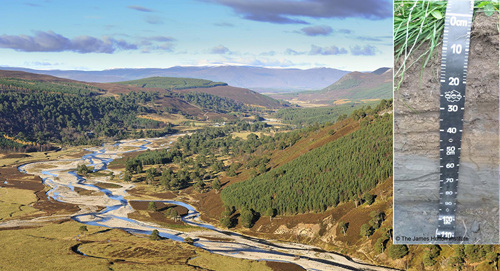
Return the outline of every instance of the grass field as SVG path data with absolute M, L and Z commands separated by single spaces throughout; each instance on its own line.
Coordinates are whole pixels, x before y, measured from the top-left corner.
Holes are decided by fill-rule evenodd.
M 168 270 L 200 270 L 200 267 L 212 270 L 271 270 L 265 262 L 261 262 L 237 259 L 212 254 L 187 244 L 169 240 L 151 241 L 145 236 L 135 236 L 121 230 L 112 230 L 100 227 L 87 226 L 89 232 L 80 232 L 79 229 L 82 224 L 72 221 L 68 221 L 60 224 L 51 224 L 38 228 L 11 230 L 0 230 L 0 242 L 7 245 L 0 246 L 0 256 L 1 270 L 136 270 L 165 270 L 168 264 Z M 76 249 L 88 257 L 75 253 Z
M 265 262 L 250 261 L 239 259 L 233 258 L 229 258 L 223 259 L 223 256 L 219 256 L 217 257 L 198 257 L 193 259 L 189 261 L 190 264 L 202 267 L 208 269 L 212 270 L 229 271 L 239 270 L 240 271 L 246 270 L 250 271 L 257 270 L 273 270 L 266 266 Z
M 336 105 L 351 103 L 351 101 L 347 99 L 339 99 L 341 100 L 337 100 L 332 103 Z
M 0 259 L 2 270 L 53 270 L 57 269 L 76 270 L 108 270 L 108 260 L 80 256 L 71 251 L 71 247 L 79 243 L 76 239 L 79 233 L 79 224 L 75 222 L 67 222 L 60 224 L 51 224 L 40 228 L 13 230 L 0 230 L 0 242 L 7 245 L 0 246 Z M 89 227 L 90 232 L 95 232 L 100 229 L 93 227 Z
M 36 202 L 37 198 L 33 191 L 21 189 L 7 188 L 2 187 L 0 190 L 0 221 L 15 218 L 26 215 L 31 214 L 38 211 L 38 210 L 28 205 L 35 202 Z
M 210 124 L 210 121 L 203 121 L 187 119 L 186 117 L 180 114 L 170 114 L 167 116 L 162 116 L 155 114 L 151 114 L 147 115 L 142 115 L 137 117 L 140 118 L 158 121 L 169 124 L 175 125 L 175 129 L 183 132 L 188 131 L 196 130 L 206 126 Z
M 288 100 L 285 100 L 293 104 L 299 105 L 301 107 L 308 108 L 325 107 L 332 105 L 330 104 L 312 103 L 308 101 L 303 101 L 296 99 L 292 99 Z

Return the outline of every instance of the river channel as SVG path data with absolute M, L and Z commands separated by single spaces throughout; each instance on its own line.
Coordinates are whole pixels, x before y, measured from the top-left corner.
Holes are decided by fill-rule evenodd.
M 361 263 L 339 254 L 325 251 L 313 246 L 295 243 L 288 243 L 261 239 L 247 236 L 234 232 L 220 229 L 200 220 L 198 211 L 192 206 L 184 202 L 173 200 L 164 200 L 160 202 L 185 206 L 190 212 L 181 219 L 186 223 L 200 228 L 200 231 L 185 232 L 164 228 L 160 226 L 128 218 L 128 214 L 134 211 L 126 198 L 128 190 L 135 186 L 131 184 L 119 183 L 123 187 L 105 189 L 94 184 L 98 182 L 108 182 L 105 177 L 87 179 L 77 174 L 75 170 L 78 165 L 84 163 L 88 166 L 92 166 L 97 171 L 113 171 L 106 167 L 113 160 L 121 157 L 124 153 L 150 149 L 156 139 L 146 139 L 124 140 L 94 148 L 84 149 L 92 153 L 85 154 L 79 159 L 69 159 L 31 163 L 23 165 L 18 168 L 21 172 L 40 176 L 45 184 L 51 188 L 47 193 L 49 199 L 78 205 L 81 210 L 72 216 L 73 220 L 84 224 L 125 230 L 132 233 L 149 235 L 156 228 L 162 237 L 181 242 L 188 237 L 194 240 L 194 245 L 209 252 L 232 257 L 256 260 L 277 261 L 294 263 L 308 270 L 394 270 L 388 268 Z M 90 191 L 93 193 L 78 193 L 76 187 Z M 120 176 L 121 172 L 114 171 L 115 176 Z

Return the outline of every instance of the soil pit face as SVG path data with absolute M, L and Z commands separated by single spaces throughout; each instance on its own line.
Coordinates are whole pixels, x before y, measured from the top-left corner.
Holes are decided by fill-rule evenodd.
M 466 236 L 469 240 L 462 243 L 494 244 L 499 242 L 499 172 L 498 137 L 499 117 L 498 14 L 488 17 L 478 12 L 473 23 L 468 67 L 464 121 L 462 141 L 456 216 L 456 237 Z M 434 237 L 438 222 L 439 182 L 439 97 L 440 93 L 441 45 L 434 49 L 433 61 L 422 70 L 421 60 L 407 70 L 401 88 L 394 93 L 394 234 L 396 243 L 418 244 L 431 242 L 424 240 Z M 430 47 L 423 45 L 406 62 L 411 64 Z M 397 241 L 397 236 L 414 237 L 423 237 L 424 241 Z M 402 65 L 402 58 L 395 62 L 395 71 Z

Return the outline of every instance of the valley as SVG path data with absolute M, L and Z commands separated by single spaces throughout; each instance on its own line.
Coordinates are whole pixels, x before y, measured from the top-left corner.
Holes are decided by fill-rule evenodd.
M 446 17 L 447 1 L 209 0 L 131 1 L 5 1 L 0 19 L 5 26 L 0 34 L 0 256 L 0 270 L 70 270 L 111 271 L 140 270 L 205 271 L 401 270 L 422 271 L 474 270 L 487 271 L 500 269 L 500 246 L 491 244 L 421 245 L 399 243 L 417 231 L 435 228 L 435 174 L 414 176 L 417 171 L 439 165 L 426 158 L 436 151 L 439 96 L 439 72 Z M 469 55 L 467 79 L 467 96 L 464 117 L 461 174 L 473 182 L 462 182 L 457 203 L 473 205 L 458 209 L 457 233 L 479 233 L 484 241 L 498 231 L 494 217 L 499 208 L 474 208 L 492 197 L 495 187 L 490 168 L 497 141 L 498 102 L 498 1 L 471 1 L 474 12 L 469 42 L 452 50 Z M 410 156 L 398 156 L 398 150 L 410 150 Z M 460 211 L 473 219 L 461 221 Z M 477 219 L 482 216 L 491 217 L 484 223 Z M 404 175 L 393 174 L 394 166 Z M 475 193 L 474 201 L 463 201 Z M 399 196 L 408 196 L 401 205 Z M 408 168 L 397 166 L 406 161 Z
M 288 102 L 268 97 L 248 89 L 236 88 L 221 82 L 183 78 L 153 78 L 117 83 L 93 83 L 69 80 L 43 75 L 5 71 L 0 73 L 0 93 L 2 136 L 0 140 L 0 240 L 11 244 L 0 252 L 2 262 L 28 268 L 41 260 L 49 270 L 58 264 L 88 266 L 88 270 L 159 269 L 166 264 L 175 270 L 195 270 L 199 269 L 230 270 L 236 266 L 243 270 L 358 270 L 381 270 L 404 269 L 430 254 L 433 248 L 392 245 L 392 100 L 342 96 L 329 106 L 298 107 Z M 13 251 L 31 255 L 32 261 L 20 261 Z M 439 257 L 446 257 L 451 251 L 445 250 Z M 48 247 L 35 253 L 33 248 Z M 47 240 L 58 243 L 52 247 Z
M 48 270 L 59 264 L 87 266 L 89 270 L 160 269 L 166 264 L 175 270 L 195 270 L 199 269 L 232 270 L 236 265 L 242 270 L 393 270 L 416 266 L 423 257 L 449 257 L 454 250 L 436 251 L 435 247 L 392 245 L 392 100 L 374 100 L 364 96 L 352 103 L 352 97 L 343 96 L 335 106 L 297 107 L 285 101 L 267 97 L 247 89 L 236 88 L 213 81 L 178 78 L 157 78 L 121 83 L 91 83 L 23 73 L 0 72 L 3 135 L 0 141 L 0 240 L 11 245 L 0 251 L 1 262 L 28 268 L 42 261 Z M 21 261 L 14 251 L 31 256 L 32 261 Z M 486 254 L 491 247 L 483 246 L 478 248 Z M 490 266 L 492 262 L 482 261 L 481 266 Z M 31 122 L 27 115 L 42 121 Z
M 121 229 L 140 239 L 156 230 L 164 242 L 182 242 L 204 251 L 242 260 L 245 267 L 264 260 L 275 270 L 298 268 L 323 270 L 352 269 L 386 270 L 387 262 L 376 262 L 362 253 L 350 256 L 352 252 L 342 251 L 342 246 L 327 247 L 307 233 L 307 239 L 296 235 L 294 225 L 301 227 L 311 212 L 319 212 L 324 222 L 331 218 L 331 213 L 339 204 L 344 213 L 333 212 L 334 216 L 346 216 L 354 194 L 361 196 L 389 177 L 389 172 L 360 178 L 362 186 L 342 192 L 328 201 L 320 197 L 311 197 L 305 208 L 300 205 L 283 210 L 276 201 L 276 206 L 243 205 L 226 197 L 237 193 L 228 191 L 244 184 L 258 189 L 271 178 L 288 182 L 296 163 L 314 156 L 337 160 L 342 158 L 326 158 L 326 154 L 352 152 L 335 150 L 350 140 L 357 146 L 354 135 L 367 133 L 359 130 L 370 129 L 383 132 L 378 137 L 387 137 L 390 130 L 375 128 L 390 123 L 390 114 L 381 115 L 392 107 L 392 102 L 346 105 L 341 111 L 334 108 L 300 109 L 249 90 L 228 86 L 223 83 L 182 78 L 159 78 L 107 84 L 82 82 L 41 75 L 5 71 L 0 74 L 4 139 L 2 147 L 7 152 L 0 157 L 0 189 L 9 193 L 32 193 L 37 197 L 19 203 L 16 198 L 6 198 L 10 211 L 1 217 L 0 231 L 36 231 L 57 225 L 78 222 L 92 229 L 111 228 L 110 235 L 121 235 Z M 89 241 L 99 236 L 80 235 L 71 240 L 71 250 L 87 259 L 106 259 L 114 265 L 118 263 L 109 253 L 112 247 L 97 249 L 100 241 Z M 326 237 L 339 221 L 325 222 L 319 237 Z M 132 254 L 118 261 L 127 264 L 145 261 L 140 256 Z M 317 192 L 307 192 L 310 180 L 304 179 L 296 191 L 312 195 Z M 26 112 L 44 121 L 38 123 L 28 122 Z M 276 190 L 275 198 L 290 197 Z M 381 146 L 371 146 L 383 153 L 390 154 Z M 248 196 L 257 192 L 246 188 Z M 145 203 L 161 206 L 145 208 Z M 244 218 L 248 213 L 251 217 L 248 223 Z M 294 222 L 282 225 L 279 220 Z M 330 110 L 327 114 L 313 110 Z M 291 197 L 299 200 L 300 193 Z M 317 179 L 332 178 L 319 175 Z

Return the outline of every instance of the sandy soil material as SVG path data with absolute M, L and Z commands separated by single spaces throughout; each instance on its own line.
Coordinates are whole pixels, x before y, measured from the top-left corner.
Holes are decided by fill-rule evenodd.
M 456 218 L 456 238 L 465 236 L 470 239 L 464 243 L 494 244 L 499 242 L 499 120 L 498 12 L 490 17 L 478 12 L 472 27 L 466 91 L 466 99 L 459 178 Z M 439 112 L 441 45 L 434 49 L 433 61 L 421 71 L 421 61 L 414 65 L 407 71 L 400 89 L 394 93 L 394 236 L 397 243 L 430 243 L 429 238 L 434 237 L 438 222 L 439 180 Z M 398 241 L 398 236 L 415 237 L 423 237 L 421 241 Z M 406 63 L 411 63 L 428 48 L 424 45 Z M 395 71 L 402 65 L 402 58 L 395 61 Z

